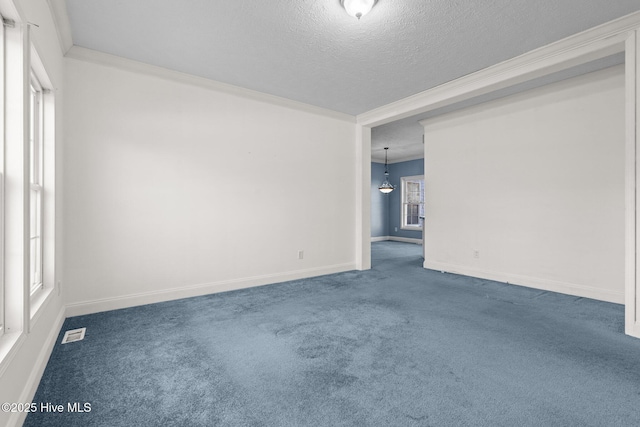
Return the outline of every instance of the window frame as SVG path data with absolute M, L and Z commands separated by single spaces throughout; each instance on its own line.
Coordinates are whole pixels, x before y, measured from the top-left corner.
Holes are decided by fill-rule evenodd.
M 30 146 L 29 161 L 29 182 L 30 192 L 29 215 L 30 224 L 29 241 L 29 293 L 31 297 L 44 287 L 43 272 L 43 217 L 44 185 L 43 178 L 44 160 L 43 156 L 44 148 L 44 108 L 43 95 L 44 91 L 40 82 L 32 68 L 29 83 L 30 88 L 29 105 L 29 142 Z
M 0 130 L 2 137 L 2 144 L 0 148 L 0 338 L 5 334 L 5 315 L 6 311 L 5 304 L 5 269 L 4 263 L 5 255 L 4 251 L 5 231 L 4 221 L 5 201 L 5 106 L 6 99 L 5 94 L 5 33 L 4 16 L 0 15 Z
M 0 132 L 2 136 L 2 145 L 0 149 L 0 239 L 0 314 L 3 326 L 0 332 L 0 374 L 7 367 L 15 351 L 30 333 L 45 311 L 44 309 L 53 298 L 55 289 L 60 289 L 56 281 L 56 220 L 55 216 L 56 200 L 56 104 L 55 87 L 38 51 L 37 41 L 31 39 L 32 26 L 24 20 L 12 1 L 0 0 L 0 104 Z M 41 89 L 40 104 L 37 110 L 41 119 L 38 134 L 42 143 L 38 157 L 41 161 L 37 176 L 39 180 L 34 188 L 41 192 L 42 198 L 39 235 L 42 249 L 41 262 L 37 261 L 42 275 L 42 286 L 32 294 L 30 283 L 31 174 L 30 137 L 32 76 L 36 77 Z
M 28 281 L 25 276 L 28 272 L 25 246 L 28 239 L 28 224 L 26 216 L 28 205 L 28 176 L 27 172 L 29 147 L 28 140 L 28 96 L 29 31 L 22 27 L 20 17 L 16 10 L 8 7 L 5 2 L 0 2 L 0 13 L 2 20 L 2 65 L 1 69 L 3 90 L 1 99 L 3 127 L 2 149 L 2 170 L 3 174 L 2 191 L 2 240 L 0 246 L 2 250 L 2 280 L 4 319 L 3 334 L 0 338 L 0 372 L 6 361 L 6 357 L 22 337 L 30 332 L 29 315 Z
M 420 220 L 420 217 L 424 216 L 424 175 L 415 175 L 413 176 L 407 176 L 401 177 L 401 188 L 400 211 L 400 219 L 401 217 L 400 225 L 402 230 L 423 231 L 423 221 Z M 419 197 L 420 201 L 419 203 L 409 203 L 407 200 L 408 192 L 407 188 L 409 183 L 419 183 L 420 193 Z M 407 211 L 409 207 L 413 207 L 415 206 L 417 210 L 418 224 L 409 224 L 407 220 L 408 216 Z
M 38 111 L 40 116 L 38 134 L 40 141 L 38 157 L 39 165 L 37 172 L 40 186 L 32 186 L 32 174 L 30 169 L 27 174 L 29 193 L 33 190 L 39 190 L 40 194 L 39 213 L 39 257 L 38 262 L 40 281 L 32 287 L 31 278 L 31 248 L 29 248 L 29 276 L 27 282 L 28 324 L 30 329 L 36 323 L 42 311 L 41 309 L 50 298 L 57 287 L 55 267 L 55 231 L 56 227 L 55 214 L 56 159 L 55 90 L 47 70 L 42 61 L 35 44 L 29 38 L 28 43 L 29 68 L 28 72 L 29 80 L 24 84 L 31 86 L 35 80 L 39 86 L 39 102 Z M 28 227 L 31 228 L 31 209 L 28 210 Z M 31 153 L 28 166 L 31 169 Z M 29 246 L 31 239 L 31 231 L 29 231 Z

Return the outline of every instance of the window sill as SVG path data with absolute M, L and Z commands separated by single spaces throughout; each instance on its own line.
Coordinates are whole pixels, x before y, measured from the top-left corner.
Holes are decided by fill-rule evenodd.
M 4 333 L 0 338 L 0 379 L 20 348 L 26 337 L 26 335 L 21 332 Z
M 401 230 L 412 231 L 419 231 L 419 232 L 423 231 L 423 229 L 420 225 L 420 227 L 416 226 L 417 227 L 407 226 L 401 226 L 400 228 Z
M 30 330 L 34 326 L 41 314 L 43 310 L 43 308 L 50 299 L 53 294 L 53 288 L 47 287 L 49 288 L 44 288 L 37 291 L 31 296 L 30 303 Z

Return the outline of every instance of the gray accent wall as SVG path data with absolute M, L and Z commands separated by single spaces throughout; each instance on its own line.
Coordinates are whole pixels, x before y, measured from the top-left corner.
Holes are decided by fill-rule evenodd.
M 378 187 L 384 179 L 384 164 L 376 163 L 372 163 L 371 174 L 372 179 L 371 188 L 371 237 L 377 237 L 388 236 L 418 239 L 422 239 L 422 232 L 401 229 L 401 198 L 400 185 L 401 177 L 405 176 L 424 175 L 424 158 L 414 160 L 389 164 L 389 179 L 392 184 L 396 186 L 396 190 L 386 195 L 379 192 Z
M 384 165 L 379 163 L 372 162 L 371 167 L 371 175 L 372 179 L 371 186 L 371 236 L 376 237 L 389 236 L 389 195 L 383 194 L 377 189 L 384 179 Z

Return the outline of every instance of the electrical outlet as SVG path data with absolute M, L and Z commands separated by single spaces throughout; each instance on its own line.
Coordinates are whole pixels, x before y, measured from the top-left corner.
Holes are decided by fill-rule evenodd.
M 304 252 L 305 251 L 301 250 L 299 251 L 298 252 L 298 259 L 300 260 L 304 259 Z
M 479 259 L 480 257 L 479 252 L 478 250 L 474 250 L 474 258 Z
M 395 227 L 395 232 L 398 232 L 398 227 Z

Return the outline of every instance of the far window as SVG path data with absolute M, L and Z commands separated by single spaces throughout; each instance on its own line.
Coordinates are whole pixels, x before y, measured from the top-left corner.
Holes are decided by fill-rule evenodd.
M 43 283 L 42 272 L 42 234 L 43 168 L 43 117 L 42 88 L 36 77 L 32 75 L 30 89 L 30 204 L 30 278 L 31 294 L 42 288 Z
M 401 228 L 412 230 L 422 230 L 422 221 L 421 219 L 424 215 L 424 175 L 419 176 L 401 177 L 401 190 L 402 210 L 401 215 L 402 219 Z

